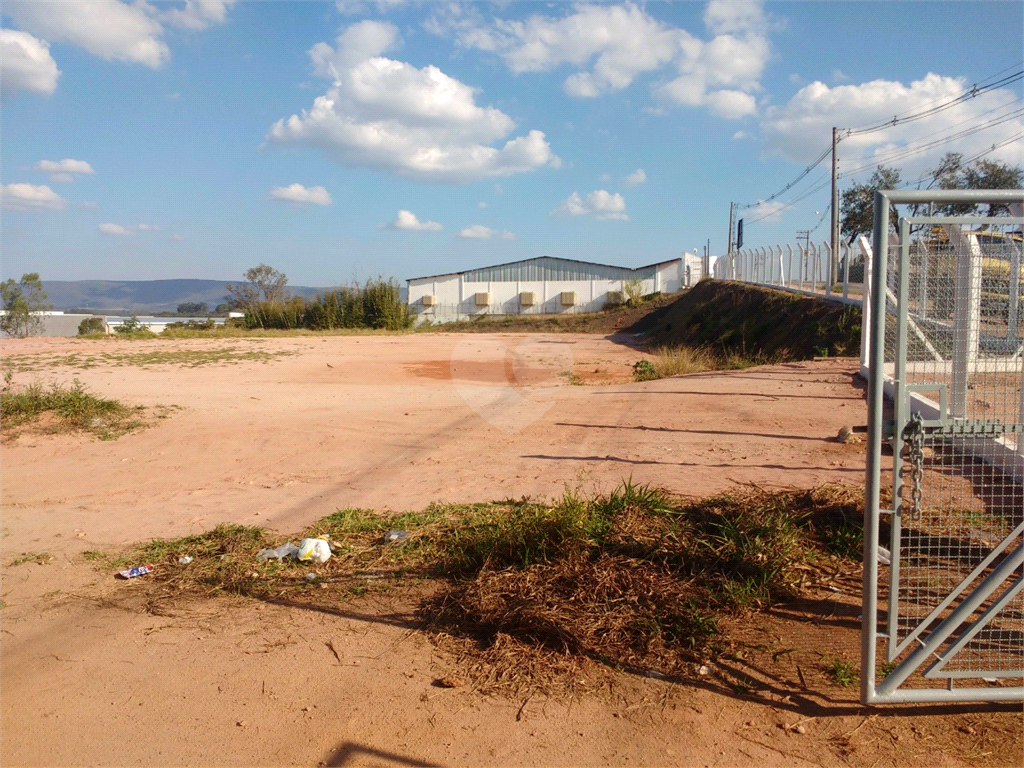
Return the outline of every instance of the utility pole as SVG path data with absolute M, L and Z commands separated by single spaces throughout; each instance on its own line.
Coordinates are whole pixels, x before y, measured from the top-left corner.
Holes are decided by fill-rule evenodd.
M 733 217 L 734 203 L 730 202 L 729 227 L 729 233 L 727 243 L 727 255 L 731 255 L 733 251 Z
M 829 282 L 826 288 L 826 294 L 830 293 L 832 288 L 838 281 L 839 254 L 840 244 L 839 200 L 838 185 L 838 158 L 837 154 L 838 138 L 838 128 L 832 127 L 832 167 L 831 190 L 831 225 L 830 248 L 830 263 Z

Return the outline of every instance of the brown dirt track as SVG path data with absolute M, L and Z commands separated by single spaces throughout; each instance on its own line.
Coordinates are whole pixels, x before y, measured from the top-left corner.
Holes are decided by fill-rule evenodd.
M 857 705 L 855 689 L 832 686 L 822 671 L 821 653 L 857 661 L 859 586 L 855 574 L 841 574 L 801 603 L 744 620 L 735 629 L 748 647 L 731 665 L 692 682 L 653 679 L 606 671 L 601 693 L 577 698 L 516 701 L 432 685 L 441 676 L 458 673 L 454 659 L 416 632 L 409 598 L 390 594 L 353 601 L 348 610 L 318 611 L 232 598 L 185 602 L 158 613 L 149 612 L 137 583 L 116 581 L 82 557 L 87 550 L 113 551 L 136 540 L 198 533 L 222 522 L 240 522 L 290 534 L 339 508 L 419 509 L 432 502 L 559 496 L 567 485 L 589 493 L 610 491 L 627 477 L 685 495 L 702 495 L 744 485 L 809 487 L 824 482 L 863 484 L 863 445 L 834 442 L 840 426 L 865 423 L 863 391 L 854 379 L 855 360 L 826 360 L 634 383 L 629 369 L 642 353 L 597 335 L 547 336 L 416 334 L 167 341 L 3 340 L 0 352 L 16 369 L 15 383 L 82 380 L 93 393 L 135 405 L 171 407 L 168 418 L 110 443 L 85 436 L 26 434 L 3 443 L 0 647 L 0 764 L 13 765 L 860 765 L 1021 765 L 1021 708 L 996 705 L 867 709 Z M 528 399 L 518 419 L 500 421 L 495 392 Z M 198 353 L 227 348 L 232 359 L 191 367 Z M 146 351 L 181 351 L 180 361 L 140 364 Z M 522 344 L 531 352 L 518 366 L 493 351 Z M 565 354 L 586 386 L 570 386 Z M 774 651 L 797 648 L 771 663 Z M 528 387 L 507 387 L 513 375 Z

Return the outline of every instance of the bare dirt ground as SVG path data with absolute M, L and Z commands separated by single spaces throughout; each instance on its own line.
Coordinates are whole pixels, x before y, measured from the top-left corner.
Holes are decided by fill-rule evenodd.
M 91 549 L 110 552 L 142 538 L 183 536 L 234 521 L 290 534 L 339 508 L 420 509 L 430 503 L 559 496 L 567 488 L 606 493 L 627 478 L 684 495 L 704 495 L 752 482 L 763 487 L 863 483 L 863 445 L 834 442 L 839 427 L 865 423 L 863 392 L 854 378 L 855 360 L 828 360 L 633 383 L 630 368 L 642 353 L 600 336 L 419 335 L 168 341 L 5 340 L 0 348 L 17 384 L 80 380 L 95 394 L 166 411 L 151 427 L 113 441 L 27 433 L 2 443 L 2 524 L 0 544 L 0 764 L 24 765 L 1021 765 L 1020 705 L 866 708 L 858 705 L 856 687 L 837 687 L 823 672 L 823 655 L 858 662 L 859 580 L 845 573 L 801 602 L 735 621 L 745 650 L 693 681 L 655 679 L 604 670 L 599 691 L 572 699 L 534 697 L 523 701 L 434 686 L 439 677 L 457 672 L 454 659 L 417 632 L 409 598 L 390 593 L 354 600 L 347 610 L 321 611 L 230 597 L 190 602 L 156 613 L 146 609 L 137 581 L 118 581 L 82 556 Z

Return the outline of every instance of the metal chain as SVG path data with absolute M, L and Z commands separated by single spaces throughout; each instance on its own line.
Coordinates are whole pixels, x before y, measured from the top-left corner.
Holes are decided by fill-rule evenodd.
M 919 520 L 922 515 L 924 444 L 924 437 L 923 418 L 919 412 L 915 412 L 911 416 L 904 433 L 908 446 L 908 459 L 911 465 L 910 482 L 910 509 L 909 520 Z

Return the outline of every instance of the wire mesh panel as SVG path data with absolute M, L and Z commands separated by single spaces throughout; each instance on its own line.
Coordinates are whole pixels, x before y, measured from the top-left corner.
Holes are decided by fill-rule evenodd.
M 865 603 L 864 678 L 861 697 L 866 701 L 907 701 L 1024 698 L 1024 544 L 1024 360 L 1021 337 L 1024 286 L 1021 279 L 1021 217 L 936 215 L 901 217 L 895 237 L 875 239 L 875 286 L 872 290 L 871 414 L 865 530 Z M 882 485 L 882 467 L 891 461 L 891 507 Z M 878 557 L 879 535 L 891 552 Z M 899 193 L 886 193 L 892 203 L 920 201 L 899 199 Z M 890 460 L 882 457 L 883 442 L 892 447 Z M 888 203 L 875 221 L 888 219 Z M 935 192 L 934 203 L 950 193 Z

